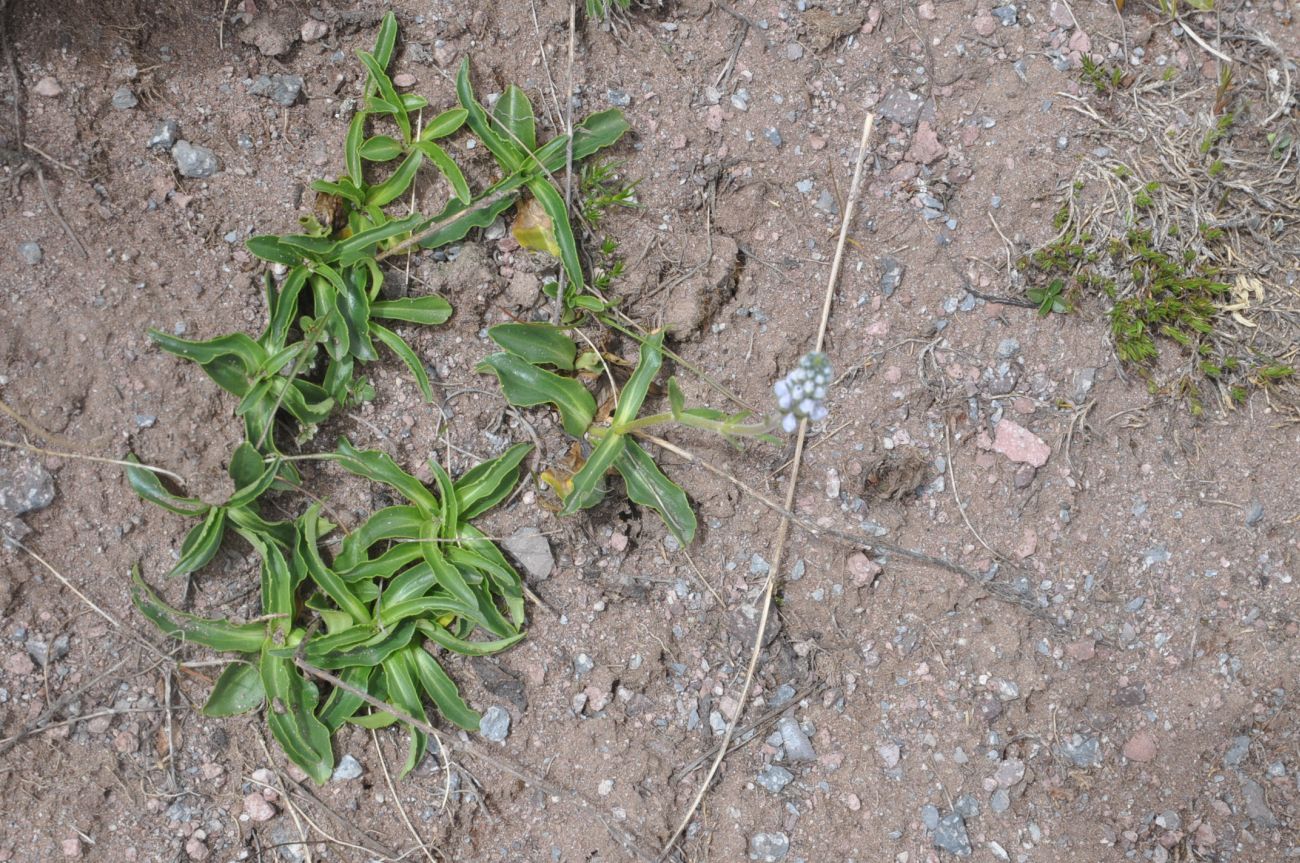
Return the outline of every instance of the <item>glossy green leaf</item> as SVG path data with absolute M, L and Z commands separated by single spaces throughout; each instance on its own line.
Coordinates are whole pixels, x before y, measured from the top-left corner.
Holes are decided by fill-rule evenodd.
M 519 465 L 532 449 L 532 444 L 521 443 L 513 446 L 499 457 L 481 463 L 465 473 L 455 482 L 455 491 L 460 511 L 460 521 L 468 521 L 493 508 L 511 492 L 519 480 Z
M 396 354 L 403 362 L 414 376 L 426 403 L 433 403 L 433 392 L 422 361 L 404 340 L 394 332 L 376 323 L 370 322 L 369 328 L 372 335 Z
M 428 99 L 418 94 L 412 93 L 402 93 L 399 98 L 402 105 L 408 114 L 416 112 L 428 106 Z
M 345 438 L 341 438 L 335 458 L 339 464 L 352 473 L 392 487 L 417 506 L 426 517 L 435 517 L 439 511 L 437 500 L 427 488 L 412 476 L 401 470 L 388 454 L 378 451 L 359 451 Z
M 267 358 L 266 349 L 244 333 L 234 333 L 204 341 L 190 341 L 151 328 L 148 332 L 151 339 L 163 350 L 176 356 L 205 365 L 216 360 L 229 357 L 237 361 L 246 376 L 254 376 Z
M 259 669 L 256 665 L 243 662 L 229 663 L 218 678 L 208 699 L 202 709 L 203 714 L 210 717 L 228 717 L 248 712 L 261 706 L 265 699 L 265 692 Z
M 480 615 L 477 606 L 468 605 L 440 591 L 433 595 L 419 596 L 398 601 L 390 601 L 386 592 L 383 597 L 383 605 L 376 618 L 385 626 L 391 626 L 412 617 L 426 618 L 432 616 L 436 618 L 446 614 L 475 619 Z
M 373 55 L 365 51 L 358 51 L 357 55 L 367 68 L 371 76 L 370 80 L 375 84 L 383 100 L 395 107 L 394 117 L 402 134 L 402 140 L 409 144 L 411 140 L 411 130 L 409 117 L 404 106 L 383 66 Z
M 314 191 L 340 197 L 359 207 L 364 204 L 364 193 L 350 177 L 345 175 L 335 181 L 315 180 L 308 187 Z M 347 158 L 351 158 L 350 154 Z
M 468 204 L 471 200 L 471 193 L 467 182 L 460 168 L 451 158 L 442 147 L 431 141 L 416 142 L 415 147 L 425 154 L 444 176 L 452 187 L 455 197 L 463 203 Z
M 576 242 L 563 197 L 545 177 L 537 177 L 528 182 L 529 189 L 551 219 L 556 241 L 560 249 L 560 258 L 574 290 L 579 292 L 585 284 Z
M 515 203 L 515 195 L 509 194 L 488 206 L 478 206 L 477 201 L 467 205 L 456 199 L 451 200 L 434 221 L 440 228 L 422 239 L 419 245 L 426 249 L 436 248 L 460 241 L 474 228 L 486 228 Z M 491 192 L 482 195 L 478 200 L 486 199 Z M 517 183 L 515 188 L 523 184 Z
M 278 238 L 281 243 L 292 247 L 301 252 L 303 257 L 319 262 L 327 262 L 334 259 L 337 243 L 329 238 L 304 234 L 291 234 L 289 235 L 282 235 Z
M 350 582 L 392 578 L 405 567 L 417 560 L 422 560 L 422 556 L 418 543 L 408 542 L 399 542 L 379 556 L 364 561 L 346 570 L 339 568 L 339 562 L 337 558 L 334 562 L 336 569 L 341 577 Z M 391 585 L 385 591 L 391 590 Z
M 574 126 L 573 159 L 576 163 L 617 142 L 630 127 L 619 109 L 611 108 L 588 116 Z M 561 135 L 550 140 L 536 152 L 536 159 L 552 174 L 560 172 L 565 168 L 567 156 L 567 136 Z
M 414 148 L 402 162 L 392 175 L 383 182 L 371 188 L 367 196 L 367 204 L 383 207 L 401 196 L 409 189 L 417 174 L 422 163 L 423 155 L 422 151 Z
M 449 319 L 453 311 L 451 305 L 442 297 L 435 295 L 418 296 L 388 300 L 377 300 L 371 304 L 371 316 L 379 318 L 397 320 L 427 325 L 437 325 L 443 323 Z
M 300 545 L 302 556 L 311 580 L 342 610 L 346 612 L 355 620 L 361 623 L 369 623 L 370 618 L 369 612 L 348 587 L 347 583 L 327 566 L 320 555 L 319 548 L 318 517 L 320 510 L 320 503 L 311 506 L 303 518 L 302 538 Z
M 454 635 L 445 628 L 432 621 L 423 620 L 416 623 L 417 629 L 441 647 L 458 654 L 469 656 L 484 656 L 497 653 L 513 645 L 526 636 L 523 632 L 504 638 L 488 641 L 475 642 L 460 638 Z
M 391 62 L 394 53 L 398 31 L 398 23 L 394 13 L 390 11 L 382 17 L 376 39 L 376 43 L 373 53 L 374 57 L 383 69 L 387 69 Z
M 248 238 L 245 243 L 249 251 L 257 257 L 269 262 L 282 264 L 288 266 L 296 266 L 302 263 L 304 257 L 301 251 L 292 246 L 281 242 L 279 237 L 272 235 L 260 235 Z
M 267 627 L 265 623 L 232 624 L 224 620 L 203 618 L 174 609 L 162 601 L 142 579 L 137 566 L 132 573 L 131 598 L 137 609 L 166 635 L 182 641 L 198 644 L 215 650 L 245 653 L 259 652 L 266 637 Z
M 420 141 L 431 141 L 449 136 L 461 128 L 464 124 L 469 112 L 464 108 L 453 108 L 441 113 L 424 126 L 419 136 Z
M 403 153 L 402 143 L 388 135 L 376 135 L 363 142 L 358 150 L 362 159 L 369 161 L 379 162 L 392 160 Z
M 365 189 L 365 183 L 360 149 L 365 137 L 366 114 L 358 111 L 350 120 L 344 146 L 345 164 L 348 173 L 353 183 L 360 189 Z
M 603 498 L 605 487 L 605 474 L 622 455 L 627 442 L 625 436 L 610 432 L 605 435 L 582 467 L 572 478 L 572 489 L 566 498 L 562 513 L 568 515 L 595 505 Z
M 392 654 L 383 664 L 383 671 L 391 703 L 414 718 L 421 719 L 426 717 L 413 676 L 413 667 L 407 657 L 408 649 Z M 425 732 L 408 724 L 410 739 L 407 759 L 399 773 L 399 778 L 406 775 L 422 760 L 427 749 L 427 736 Z
M 459 570 L 447 560 L 440 546 L 436 525 L 426 524 L 421 544 L 425 560 L 430 567 L 439 586 L 453 597 L 468 606 L 477 606 L 477 598 Z
M 480 372 L 491 371 L 499 378 L 506 399 L 514 406 L 525 407 L 547 403 L 554 404 L 560 412 L 566 433 L 580 438 L 591 424 L 596 406 L 593 397 L 580 382 L 560 376 L 526 362 L 508 353 L 501 352 L 487 356 L 476 368 Z
M 624 479 L 629 499 L 638 504 L 652 508 L 657 512 L 682 546 L 688 546 L 693 540 L 697 525 L 695 514 L 684 491 L 664 475 L 650 455 L 634 440 L 628 439 L 623 453 L 613 464 Z
M 264 652 L 261 664 L 261 676 L 268 699 L 267 721 L 272 733 L 290 759 L 305 771 L 317 784 L 323 784 L 330 778 L 334 763 L 329 730 L 315 715 L 319 695 L 316 685 L 301 674 L 290 659 L 272 656 Z
M 378 357 L 370 338 L 369 325 L 369 299 L 363 283 L 359 285 L 356 273 L 350 270 L 342 273 L 325 264 L 320 264 L 315 267 L 316 272 L 327 279 L 333 287 L 337 310 L 348 331 L 348 350 L 357 360 L 372 361 Z
M 360 644 L 350 648 L 335 651 L 323 652 L 320 646 L 323 639 L 316 640 L 308 643 L 305 653 L 310 662 L 320 668 L 329 670 L 354 666 L 372 666 L 377 665 L 394 652 L 404 647 L 409 643 L 414 631 L 414 621 L 406 621 L 390 631 L 378 633 Z
M 502 137 L 529 154 L 537 148 L 535 121 L 533 108 L 525 92 L 512 84 L 507 86 L 493 107 L 492 116 L 494 127 L 501 130 Z
M 677 382 L 675 377 L 670 377 L 667 384 L 670 409 L 674 417 L 680 416 L 685 410 L 685 398 Z
M 479 138 L 499 162 L 505 173 L 515 173 L 526 166 L 526 157 L 519 147 L 504 138 L 490 123 L 486 112 L 474 95 L 469 77 L 470 67 L 468 58 L 465 58 L 458 72 L 456 82 L 457 94 L 462 107 L 467 111 L 466 122 L 473 134 Z
M 637 368 L 619 394 L 618 404 L 613 417 L 612 426 L 616 430 L 635 419 L 639 414 L 650 387 L 658 373 L 662 363 L 662 344 L 664 336 L 663 331 L 658 331 L 647 338 L 641 343 Z
M 372 514 L 362 525 L 351 532 L 343 541 L 334 562 L 339 572 L 347 573 L 361 565 L 366 558 L 366 551 L 377 542 L 396 539 L 415 539 L 419 537 L 424 523 L 429 517 L 414 506 L 395 506 L 382 509 Z
M 360 696 L 341 687 L 335 685 L 319 712 L 318 718 L 331 734 L 338 730 L 343 724 L 354 716 L 366 703 Z M 367 685 L 374 671 L 373 667 L 355 666 L 340 670 L 336 676 L 352 687 L 361 691 L 367 691 Z
M 194 517 L 205 515 L 210 507 L 199 499 L 174 495 L 164 487 L 157 473 L 140 467 L 128 466 L 126 470 L 127 479 L 133 491 L 146 501 L 176 514 Z M 140 463 L 134 454 L 128 454 L 126 461 L 136 464 Z
M 276 477 L 279 465 L 277 461 L 267 462 L 251 443 L 244 441 L 237 448 L 231 459 L 229 472 L 237 490 L 226 505 L 234 508 L 247 506 L 261 496 L 273 483 Z
M 341 267 L 349 267 L 375 256 L 379 244 L 387 240 L 415 230 L 425 219 L 417 213 L 401 219 L 387 220 L 383 223 L 355 234 L 340 242 L 338 246 L 338 260 Z
M 470 708 L 461 697 L 456 685 L 433 656 L 419 647 L 412 647 L 408 655 L 415 675 L 421 687 L 445 718 L 462 729 L 469 731 L 478 731 L 480 718 L 478 713 Z
M 562 328 L 540 322 L 504 323 L 489 328 L 488 333 L 490 338 L 509 353 L 535 365 L 551 365 L 563 370 L 573 371 L 577 350 L 577 344 L 566 335 Z
M 456 535 L 456 527 L 460 519 L 459 500 L 450 476 L 439 462 L 434 458 L 430 458 L 428 462 L 438 487 L 441 507 L 442 507 L 441 518 L 442 525 L 440 533 L 444 539 L 454 539 Z
M 206 565 L 215 555 L 223 541 L 226 518 L 226 511 L 224 507 L 212 507 L 201 523 L 190 530 L 182 544 L 178 561 L 168 573 L 166 577 L 173 577 L 192 573 Z

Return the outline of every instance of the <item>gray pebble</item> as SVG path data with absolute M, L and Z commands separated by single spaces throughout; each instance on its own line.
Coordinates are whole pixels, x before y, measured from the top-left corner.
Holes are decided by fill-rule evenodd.
M 1278 824 L 1277 818 L 1268 806 L 1264 789 L 1255 781 L 1247 777 L 1240 777 L 1242 792 L 1245 799 L 1245 806 L 1248 817 L 1261 829 L 1271 829 Z
M 1007 759 L 999 765 L 994 777 L 999 786 L 1010 789 L 1024 779 L 1026 769 L 1024 762 L 1018 759 Z
M 793 762 L 808 762 L 816 760 L 816 754 L 810 741 L 796 720 L 792 717 L 787 716 L 778 721 L 778 726 L 787 759 Z
M 933 839 L 935 846 L 957 856 L 964 857 L 971 855 L 972 849 L 963 819 L 958 813 L 954 812 L 942 818 L 934 832 Z
M 482 736 L 491 741 L 499 743 L 504 741 L 508 735 L 511 720 L 508 711 L 501 707 L 495 705 L 490 707 L 482 714 L 479 731 Z
M 741 88 L 731 95 L 730 100 L 733 107 L 742 112 L 747 111 L 750 99 L 749 92 L 745 88 Z
M 1086 738 L 1076 733 L 1056 747 L 1057 754 L 1068 760 L 1077 767 L 1086 768 L 1100 767 L 1102 761 L 1100 740 L 1094 738 Z
M 287 107 L 293 105 L 298 99 L 304 83 L 302 76 L 281 74 L 269 75 L 259 75 L 249 88 L 249 94 L 265 97 L 279 105 Z
M 43 251 L 39 244 L 35 242 L 23 242 L 18 245 L 18 250 L 19 254 L 28 265 L 34 266 L 40 264 L 43 258 Z
M 809 194 L 815 185 L 811 179 L 802 179 L 804 180 L 797 181 L 795 185 L 797 190 L 801 194 Z
M 774 147 L 779 148 L 783 145 L 783 140 L 779 130 L 774 127 L 769 127 L 764 130 L 764 136 Z
M 1245 520 L 1245 524 L 1252 527 L 1257 525 L 1264 518 L 1264 508 L 1261 502 L 1257 500 L 1252 500 L 1247 510 Z
M 940 820 L 940 816 L 937 807 L 932 804 L 925 804 L 920 811 L 920 817 L 925 828 L 932 831 L 938 828 Z
M 790 702 L 796 694 L 795 687 L 787 683 L 779 685 L 769 702 L 772 707 L 779 707 Z
M 1132 612 L 1136 612 L 1142 609 L 1145 604 L 1145 597 L 1138 596 L 1129 601 L 1126 606 L 1127 611 Z
M 1171 558 L 1171 552 L 1163 546 L 1159 545 L 1147 550 L 1144 554 L 1143 558 L 1144 566 L 1148 567 L 1154 564 L 1168 562 Z
M 908 128 L 915 127 L 927 103 L 917 94 L 902 88 L 891 90 L 880 103 L 878 110 L 881 116 L 886 119 Z
M 525 526 L 518 529 L 502 542 L 502 546 L 524 569 L 533 580 L 540 581 L 547 579 L 554 569 L 554 558 L 547 539 L 536 526 Z
M 793 774 L 788 770 L 778 765 L 768 765 L 759 772 L 756 781 L 761 787 L 774 794 L 780 793 L 794 778 Z
M 770 565 L 760 554 L 752 554 L 749 570 L 751 575 L 760 576 L 766 576 L 770 571 Z
M 1008 4 L 1002 6 L 996 7 L 992 10 L 992 14 L 997 18 L 1003 26 L 1015 26 L 1018 22 L 1018 12 L 1017 7 L 1013 4 Z
M 778 863 L 785 858 L 789 851 L 790 841 L 786 833 L 757 833 L 750 837 L 749 844 L 749 858 L 760 863 Z
M 785 55 L 788 60 L 792 61 L 796 61 L 802 58 L 804 50 L 801 44 L 792 42 L 786 45 L 785 50 Z
M 1000 209 L 1002 205 L 1002 200 L 1001 196 L 995 194 L 990 197 L 990 207 L 993 209 Z
M 1009 792 L 1003 788 L 999 788 L 991 795 L 990 802 L 990 807 L 993 812 L 999 814 L 1006 812 L 1010 806 L 1010 801 Z
M 882 257 L 880 264 L 881 269 L 880 284 L 881 292 L 885 298 L 889 298 L 900 285 L 905 271 L 904 264 L 890 257 Z
M 1248 754 L 1250 746 L 1250 738 L 1243 735 L 1234 738 L 1231 745 L 1224 756 L 1224 764 L 1230 767 L 1237 767 L 1244 761 Z
M 17 516 L 43 509 L 53 502 L 55 495 L 55 489 L 53 479 L 40 463 L 34 460 L 24 459 L 11 469 L 0 468 L 0 509 Z
M 629 94 L 622 90 L 616 89 L 608 89 L 606 97 L 609 104 L 615 107 L 628 107 L 631 102 L 631 98 Z
M 182 176 L 192 178 L 205 178 L 210 177 L 218 171 L 219 165 L 215 153 L 209 148 L 201 146 L 196 146 L 185 140 L 178 140 L 171 150 L 171 154 Z
M 997 349 L 997 356 L 1002 359 L 1009 359 L 1019 353 L 1020 349 L 1020 344 L 1016 338 L 1005 338 L 999 342 Z
M 331 781 L 346 781 L 359 778 L 363 775 L 363 769 L 360 763 L 350 754 L 346 754 L 340 759 L 331 776 Z
M 116 90 L 113 95 L 111 101 L 113 108 L 117 110 L 128 110 L 134 108 L 138 105 L 138 99 L 129 86 L 123 85 Z
M 1155 822 L 1158 826 L 1167 830 L 1177 830 L 1181 828 L 1181 819 L 1177 812 L 1171 810 L 1167 810 L 1162 812 L 1155 818 Z
M 146 143 L 147 149 L 167 151 L 171 149 L 175 143 L 179 134 L 179 125 L 176 120 L 167 119 L 156 123 L 153 133 Z
M 954 811 L 958 814 L 965 820 L 973 819 L 978 817 L 980 813 L 980 806 L 978 801 L 973 794 L 968 793 L 960 796 L 954 802 Z

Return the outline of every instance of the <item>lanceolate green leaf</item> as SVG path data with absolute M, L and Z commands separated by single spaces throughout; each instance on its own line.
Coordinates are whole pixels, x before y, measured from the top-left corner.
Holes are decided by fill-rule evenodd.
M 173 513 L 188 516 L 201 516 L 209 509 L 208 505 L 197 499 L 174 495 L 165 488 L 155 472 L 139 467 L 126 467 L 126 473 L 130 486 L 141 498 Z M 134 463 L 139 463 L 134 454 L 128 454 L 127 461 Z
M 424 219 L 418 213 L 404 218 L 388 221 L 360 232 L 340 242 L 337 248 L 340 266 L 349 267 L 375 255 L 377 245 L 386 240 L 414 230 Z
M 245 245 L 251 253 L 264 260 L 289 266 L 295 266 L 301 264 L 303 259 L 303 254 L 293 247 L 281 242 L 279 237 L 271 235 L 261 235 L 248 238 Z
M 467 182 L 460 168 L 451 158 L 444 149 L 432 141 L 422 141 L 415 144 L 416 148 L 423 152 L 446 178 L 451 186 L 455 197 L 467 205 L 471 200 L 471 193 Z
M 437 707 L 444 717 L 459 727 L 468 731 L 477 731 L 479 727 L 480 715 L 468 707 L 461 697 L 456 685 L 433 656 L 419 647 L 412 647 L 408 653 L 416 677 L 421 687 Z
M 662 331 L 653 334 L 641 343 L 638 366 L 632 376 L 619 394 L 619 402 L 614 414 L 612 425 L 615 430 L 635 419 L 640 411 L 650 387 L 662 364 L 662 344 L 664 335 Z
M 414 718 L 424 718 L 425 714 L 412 674 L 412 667 L 407 658 L 407 649 L 391 655 L 382 665 L 389 696 L 392 703 Z M 410 739 L 408 757 L 399 775 L 404 776 L 412 770 L 423 758 L 427 748 L 427 734 L 416 727 L 409 727 Z
M 318 715 L 320 720 L 332 734 L 357 712 L 366 702 L 360 696 L 341 687 L 334 687 Z M 374 671 L 372 667 L 356 666 L 340 670 L 337 675 L 350 686 L 361 691 L 367 691 L 367 684 Z
M 396 354 L 404 363 L 414 376 L 426 403 L 431 403 L 433 399 L 432 389 L 422 362 L 406 342 L 394 332 L 372 321 L 369 326 L 372 335 Z
M 584 284 L 584 280 L 576 242 L 569 219 L 563 196 L 552 186 L 549 180 L 543 177 L 537 177 L 528 182 L 529 189 L 551 219 L 562 262 L 569 279 L 575 290 L 580 292 Z
M 513 143 L 508 141 L 495 129 L 490 124 L 487 114 L 474 95 L 469 76 L 470 69 L 468 57 L 463 62 L 457 74 L 456 85 L 457 92 L 461 105 L 467 112 L 466 122 L 470 129 L 494 155 L 508 174 L 518 171 L 525 166 L 526 158 L 523 152 Z
M 226 357 L 232 357 L 238 360 L 247 376 L 253 376 L 268 356 L 264 348 L 244 333 L 234 333 L 205 341 L 191 341 L 150 329 L 149 337 L 164 350 L 176 356 L 196 362 L 202 365 Z
M 623 453 L 627 442 L 624 435 L 611 432 L 606 434 L 583 466 L 572 478 L 572 490 L 565 499 L 565 505 L 562 512 L 567 515 L 594 505 L 603 498 L 605 475 Z
M 435 295 L 402 298 L 391 300 L 377 300 L 371 304 L 371 317 L 398 320 L 427 325 L 435 325 L 443 323 L 451 317 L 452 306 L 442 297 Z
M 403 136 L 403 141 L 409 143 L 411 139 L 410 121 L 404 106 L 384 68 L 375 57 L 368 52 L 358 50 L 357 55 L 366 66 L 384 101 L 392 105 L 397 109 L 394 114 L 395 119 Z
M 575 380 L 562 377 L 533 365 L 508 353 L 491 354 L 478 365 L 478 371 L 492 371 L 499 379 L 506 398 L 512 405 L 524 407 L 547 403 L 553 404 L 559 409 L 566 432 L 575 437 L 581 437 L 590 425 L 595 413 L 595 401 L 582 384 Z
M 439 510 L 437 501 L 433 494 L 415 478 L 401 470 L 387 454 L 379 451 L 359 451 L 345 438 L 341 438 L 335 460 L 349 472 L 392 487 L 417 506 L 426 517 L 435 517 Z
M 478 206 L 477 202 L 487 199 L 494 192 L 490 190 L 478 198 L 474 203 L 467 205 L 457 199 L 450 200 L 443 211 L 433 221 L 443 226 L 420 241 L 420 246 L 427 249 L 435 248 L 460 241 L 474 228 L 484 228 L 492 224 L 498 216 L 513 205 L 515 201 L 515 194 L 508 194 L 490 205 Z M 523 182 L 513 182 L 512 188 L 518 188 Z M 503 184 L 502 189 L 508 188 Z
M 315 717 L 319 695 L 316 686 L 299 672 L 290 659 L 273 656 L 264 651 L 261 663 L 261 676 L 268 699 L 267 721 L 273 735 L 290 758 L 320 785 L 330 778 L 334 764 L 328 728 Z
M 357 646 L 327 653 L 322 652 L 321 647 L 322 640 L 309 641 L 305 653 L 307 658 L 316 666 L 326 669 L 334 669 L 360 665 L 365 666 L 377 665 L 395 651 L 400 649 L 408 644 L 414 632 L 414 621 L 405 621 L 389 632 L 380 632 Z
M 463 108 L 454 108 L 443 112 L 433 119 L 423 127 L 419 136 L 420 141 L 430 141 L 449 136 L 462 127 L 468 115 L 468 111 Z
M 416 624 L 418 630 L 443 648 L 462 655 L 473 656 L 486 656 L 506 649 L 519 641 L 525 636 L 523 632 L 507 637 L 491 641 L 474 642 L 457 637 L 443 627 L 432 621 L 422 620 Z
M 665 476 L 650 455 L 634 440 L 628 439 L 623 453 L 613 464 L 624 480 L 629 498 L 635 503 L 652 508 L 658 513 L 682 546 L 687 546 L 692 542 L 697 526 L 696 518 L 684 491 Z
M 388 161 L 394 159 L 404 151 L 401 142 L 387 135 L 377 135 L 368 139 L 361 144 L 359 151 L 361 158 L 370 161 Z
M 423 159 L 423 153 L 418 149 L 413 149 L 389 178 L 377 186 L 372 187 L 367 197 L 367 204 L 383 207 L 402 195 L 408 190 L 415 178 Z
M 266 623 L 234 624 L 221 620 L 203 618 L 174 609 L 163 602 L 141 578 L 137 567 L 133 572 L 131 597 L 138 610 L 168 636 L 221 651 L 252 653 L 259 652 L 266 637 Z
M 518 87 L 512 84 L 507 86 L 493 108 L 492 119 L 495 129 L 500 129 L 503 138 L 529 153 L 537 148 L 535 122 L 533 108 L 526 94 Z
M 519 479 L 519 465 L 532 449 L 530 444 L 521 443 L 514 446 L 497 458 L 481 463 L 465 473 L 455 483 L 455 491 L 460 509 L 460 519 L 465 522 L 493 508 L 511 492 Z
M 232 662 L 223 670 L 202 710 L 203 715 L 214 717 L 223 717 L 241 714 L 259 708 L 265 699 L 265 693 L 258 666 L 245 662 Z
M 357 112 L 350 121 L 345 141 L 345 160 L 347 171 L 355 185 L 359 188 L 365 188 L 363 166 L 360 151 L 365 136 L 366 114 L 362 112 Z
M 551 365 L 563 370 L 572 371 L 577 353 L 576 343 L 560 328 L 547 323 L 529 322 L 500 324 L 489 328 L 488 336 L 508 352 L 530 363 L 537 365 Z
M 215 555 L 223 541 L 226 516 L 225 507 L 213 507 L 208 512 L 202 522 L 190 530 L 183 543 L 178 561 L 168 573 L 169 578 L 194 572 L 208 563 Z
M 377 542 L 395 539 L 417 539 L 424 525 L 430 518 L 414 506 L 395 506 L 382 509 L 374 513 L 359 527 L 352 531 L 343 541 L 339 552 L 334 561 L 339 572 L 346 573 L 363 564 L 368 549 Z
M 573 159 L 575 163 L 616 142 L 630 128 L 619 108 L 612 108 L 588 116 L 574 127 Z M 567 157 L 567 136 L 561 135 L 550 140 L 536 152 L 535 157 L 551 174 L 558 173 L 565 168 Z
M 353 594 L 344 580 L 325 565 L 318 548 L 318 516 L 321 504 L 313 504 L 304 516 L 304 524 L 301 543 L 302 555 L 309 575 L 316 586 L 332 599 L 340 609 L 346 612 L 359 623 L 369 623 L 370 616 L 366 608 Z

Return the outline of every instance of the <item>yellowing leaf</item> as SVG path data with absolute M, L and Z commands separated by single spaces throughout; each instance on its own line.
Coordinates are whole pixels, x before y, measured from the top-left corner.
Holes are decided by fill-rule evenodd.
M 553 222 L 540 203 L 533 197 L 519 203 L 512 229 L 512 234 L 522 247 L 534 251 L 544 251 L 559 259 L 561 250 L 557 241 Z

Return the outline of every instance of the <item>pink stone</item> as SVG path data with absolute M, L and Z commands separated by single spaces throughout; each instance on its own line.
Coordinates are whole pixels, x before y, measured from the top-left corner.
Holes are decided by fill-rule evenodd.
M 8 658 L 5 662 L 4 667 L 7 672 L 19 676 L 24 676 L 33 672 L 35 668 L 34 664 L 30 657 L 25 653 L 15 653 Z
M 1096 653 L 1095 647 L 1095 643 L 1091 638 L 1086 638 L 1068 644 L 1065 648 L 1066 655 L 1077 661 L 1085 661 L 1094 657 Z
M 1141 763 L 1151 762 L 1156 756 L 1156 743 L 1150 732 L 1146 730 L 1139 730 L 1123 745 L 1122 754 L 1129 760 Z
M 908 160 L 927 165 L 941 158 L 947 154 L 947 149 L 940 144 L 937 134 L 928 122 L 922 121 L 918 125 L 910 146 L 905 155 Z
M 973 24 L 976 31 L 980 36 L 989 37 L 996 31 L 997 22 L 987 10 L 982 10 L 974 19 Z
M 1004 418 L 997 426 L 992 448 L 1013 462 L 1024 463 L 1040 468 L 1046 464 L 1051 454 L 1051 449 L 1044 441 L 1022 426 L 1010 420 Z
M 254 791 L 246 795 L 243 800 L 244 813 L 254 822 L 266 822 L 276 815 L 276 808 L 263 797 L 259 791 Z
M 882 567 L 865 554 L 861 552 L 857 552 L 849 556 L 847 563 L 847 571 L 855 587 L 862 587 L 867 585 L 882 571 Z
M 714 132 L 720 132 L 725 115 L 724 109 L 719 106 L 715 105 L 707 108 L 705 123 L 706 128 Z
M 61 846 L 63 855 L 69 858 L 79 858 L 82 854 L 83 849 L 81 840 L 76 837 L 62 840 Z
M 930 21 L 935 20 L 936 16 L 935 5 L 927 0 L 917 5 L 917 13 L 922 20 Z
M 1025 528 L 1023 532 L 1021 541 L 1014 547 L 1013 552 L 1019 559 L 1023 560 L 1034 554 L 1037 544 L 1037 537 L 1035 532 L 1031 529 Z
M 893 384 L 899 383 L 902 378 L 902 370 L 897 366 L 889 366 L 884 373 L 884 378 L 886 382 Z

